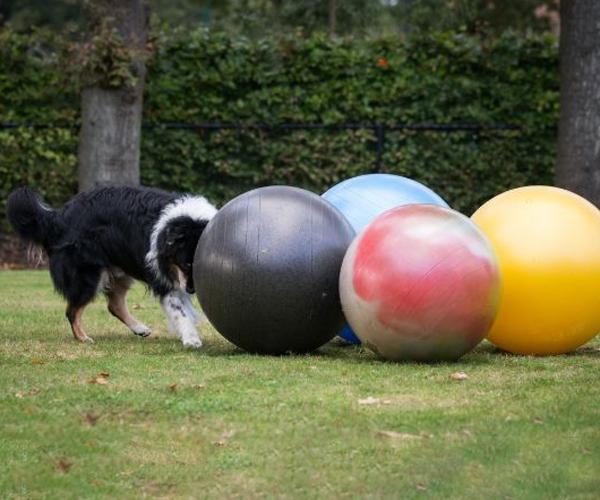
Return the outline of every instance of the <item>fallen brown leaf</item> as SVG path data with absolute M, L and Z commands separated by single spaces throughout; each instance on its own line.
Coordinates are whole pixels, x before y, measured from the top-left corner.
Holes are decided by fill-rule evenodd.
M 70 472 L 69 471 L 69 470 L 71 467 L 73 465 L 65 460 L 61 459 L 58 464 L 59 470 L 64 473 Z
M 542 418 L 536 417 L 533 419 L 533 423 L 538 424 L 542 424 L 543 422 Z
M 45 364 L 49 363 L 49 361 L 41 358 L 35 357 L 33 358 L 32 359 L 32 363 L 37 364 Z
M 409 440 L 416 439 L 421 439 L 425 436 L 407 433 L 401 433 L 393 431 L 378 430 L 376 433 L 381 436 L 393 439 Z
M 26 396 L 33 396 L 37 395 L 40 391 L 40 389 L 36 387 L 33 387 L 26 393 L 22 391 L 19 391 L 15 393 L 15 397 L 19 399 L 23 399 Z
M 361 405 L 370 405 L 377 404 L 381 401 L 377 398 L 376 398 L 369 396 L 369 397 L 361 399 L 358 400 L 358 404 Z
M 106 378 L 108 378 L 110 374 L 107 372 L 103 371 L 99 373 L 99 377 Z
M 449 375 L 449 378 L 456 380 L 464 380 L 469 378 L 467 374 L 463 372 L 454 372 Z
M 224 431 L 223 431 L 220 437 L 221 438 L 213 442 L 213 445 L 218 446 L 225 446 L 228 444 L 228 440 L 235 435 L 235 431 L 233 430 L 226 430 Z
M 363 405 L 369 405 L 378 404 L 387 405 L 391 404 L 392 401 L 389 399 L 384 399 L 369 397 L 366 398 L 358 400 L 358 404 Z
M 420 483 L 416 485 L 416 489 L 421 490 L 425 490 L 427 489 L 426 486 L 421 483 Z
M 144 309 L 144 306 L 142 304 L 138 303 L 137 303 L 132 306 L 133 311 L 134 310 L 139 310 Z
M 95 426 L 97 422 L 100 417 L 99 415 L 96 415 L 92 413 L 88 412 L 86 415 L 86 423 L 90 426 Z
M 174 383 L 168 386 L 168 388 L 172 391 L 176 391 L 177 387 L 178 387 L 178 383 Z
M 88 380 L 88 383 L 91 384 L 104 385 L 104 386 L 108 385 L 108 381 L 103 377 L 99 377 L 97 378 Z

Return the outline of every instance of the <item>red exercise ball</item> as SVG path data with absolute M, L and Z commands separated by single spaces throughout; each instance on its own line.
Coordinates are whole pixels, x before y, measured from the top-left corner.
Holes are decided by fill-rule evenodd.
M 426 204 L 412 204 L 393 209 L 375 218 L 353 242 L 345 255 L 340 276 L 340 294 L 344 313 L 353 330 L 365 345 L 384 358 L 394 360 L 430 361 L 455 360 L 470 350 L 483 339 L 492 325 L 498 308 L 501 290 L 501 281 L 496 257 L 485 235 L 468 217 L 448 208 Z

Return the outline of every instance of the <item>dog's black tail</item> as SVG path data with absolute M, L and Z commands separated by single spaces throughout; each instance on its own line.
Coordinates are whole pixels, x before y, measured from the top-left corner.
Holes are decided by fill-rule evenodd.
M 58 215 L 56 211 L 45 205 L 42 199 L 33 189 L 26 187 L 21 187 L 13 191 L 9 196 L 7 200 L 7 218 L 17 234 L 25 241 L 48 248 L 49 243 L 58 230 Z

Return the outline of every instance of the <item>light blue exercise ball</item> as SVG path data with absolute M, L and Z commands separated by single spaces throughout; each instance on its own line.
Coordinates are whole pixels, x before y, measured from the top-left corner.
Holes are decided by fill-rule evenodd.
M 449 208 L 448 204 L 432 190 L 419 182 L 399 175 L 376 173 L 357 176 L 343 181 L 326 191 L 322 196 L 339 210 L 348 220 L 357 234 L 379 215 L 388 210 L 404 205 L 416 203 L 426 203 Z M 347 324 L 338 336 L 352 343 L 358 344 L 361 342 Z

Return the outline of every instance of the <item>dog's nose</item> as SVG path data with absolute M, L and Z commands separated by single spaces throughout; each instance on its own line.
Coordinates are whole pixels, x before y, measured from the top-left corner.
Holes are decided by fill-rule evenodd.
M 194 294 L 195 292 L 195 288 L 192 281 L 191 283 L 191 280 L 186 283 L 186 292 L 189 294 Z

